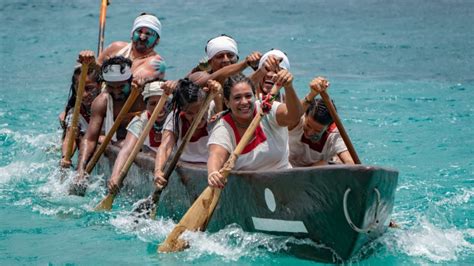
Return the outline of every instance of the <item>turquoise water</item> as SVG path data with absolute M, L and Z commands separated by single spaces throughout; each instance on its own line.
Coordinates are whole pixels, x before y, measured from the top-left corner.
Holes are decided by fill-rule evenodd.
M 280 48 L 288 53 L 300 97 L 306 94 L 308 82 L 316 75 L 325 75 L 331 82 L 330 92 L 361 159 L 366 164 L 398 168 L 400 174 L 393 217 L 401 226 L 401 230 L 389 230 L 379 241 L 375 254 L 366 260 L 353 260 L 359 265 L 474 264 L 474 128 L 474 29 L 474 2 L 470 1 L 284 1 L 176 1 L 113 1 L 107 10 L 106 45 L 114 40 L 127 40 L 134 17 L 144 10 L 158 14 L 163 24 L 163 36 L 157 51 L 166 59 L 168 66 L 167 78 L 176 79 L 186 74 L 204 54 L 203 48 L 207 39 L 225 32 L 238 41 L 242 57 L 254 50 L 266 51 L 271 48 Z M 167 265 L 228 263 L 242 265 L 265 264 L 314 264 L 285 254 L 286 242 L 292 241 L 263 234 L 246 233 L 234 225 L 215 233 L 188 234 L 192 247 L 184 252 L 171 255 L 155 255 L 156 244 L 162 241 L 175 224 L 166 218 L 134 225 L 127 213 L 136 198 L 132 195 L 122 195 L 111 213 L 95 213 L 92 209 L 105 193 L 102 176 L 95 176 L 89 194 L 83 198 L 67 196 L 67 182 L 60 184 L 58 170 L 60 133 L 56 117 L 66 100 L 71 72 L 78 51 L 86 48 L 96 50 L 97 44 L 99 1 L 21 1 L 3 0 L 0 6 L 0 264 L 157 264 Z

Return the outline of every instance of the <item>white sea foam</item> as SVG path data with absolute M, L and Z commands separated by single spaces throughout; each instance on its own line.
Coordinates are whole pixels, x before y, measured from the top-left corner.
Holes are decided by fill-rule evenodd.
M 424 217 L 419 219 L 419 224 L 406 230 L 402 229 L 394 234 L 395 239 L 391 239 L 391 241 L 395 240 L 397 250 L 410 256 L 424 258 L 433 263 L 439 263 L 454 262 L 458 260 L 462 253 L 467 252 L 473 252 L 474 246 L 467 239 L 472 237 L 472 230 L 462 230 L 455 228 L 441 228 L 431 223 Z M 386 241 L 386 246 L 391 247 L 391 242 Z
M 455 193 L 453 196 L 452 194 L 448 195 L 441 200 L 435 203 L 437 204 L 435 205 L 442 206 L 446 205 L 451 206 L 455 206 L 465 204 L 469 202 L 472 196 L 474 196 L 474 188 L 462 188 L 458 191 L 461 193 Z

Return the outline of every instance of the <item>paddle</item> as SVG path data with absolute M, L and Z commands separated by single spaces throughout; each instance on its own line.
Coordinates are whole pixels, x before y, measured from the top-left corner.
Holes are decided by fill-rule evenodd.
M 73 149 L 74 143 L 76 139 L 78 128 L 78 124 L 80 111 L 82 102 L 83 94 L 85 87 L 85 83 L 87 76 L 89 65 L 92 61 L 90 60 L 81 63 L 81 73 L 77 92 L 76 93 L 76 97 L 73 114 L 72 118 L 71 125 L 68 129 L 66 135 L 67 147 L 66 152 L 64 156 L 64 161 L 70 161 L 73 153 Z
M 129 169 L 131 166 L 136 156 L 141 149 L 144 142 L 156 120 L 158 116 L 161 112 L 166 103 L 168 96 L 167 94 L 163 94 L 160 99 L 158 103 L 155 107 L 145 127 L 139 137 L 137 142 L 127 160 L 121 169 L 118 179 L 119 179 L 119 184 L 121 185 L 127 174 Z M 109 192 L 107 196 L 97 205 L 95 209 L 96 211 L 103 210 L 111 210 L 113 202 L 116 195 Z
M 187 247 L 187 243 L 178 237 L 186 230 L 194 231 L 199 230 L 205 230 L 206 227 L 219 200 L 222 189 L 208 186 L 201 194 L 182 218 L 165 240 L 158 248 L 157 252 L 173 252 L 182 250 Z M 265 114 L 261 108 L 256 116 L 255 116 L 231 155 L 220 170 L 221 175 L 226 179 L 230 172 L 233 168 L 238 157 L 250 140 L 254 137 L 254 133 L 262 118 Z M 271 94 L 270 103 L 274 100 L 275 96 L 278 92 L 279 88 L 274 85 L 270 93 Z
M 192 137 L 197 127 L 201 121 L 210 104 L 210 103 L 216 94 L 216 92 L 210 92 L 207 96 L 204 103 L 199 111 L 185 135 L 182 142 L 176 151 L 164 174 L 164 178 L 168 180 L 176 165 L 185 147 Z M 152 195 L 145 199 L 140 200 L 136 205 L 136 207 L 131 212 L 138 213 L 141 215 L 155 217 L 158 204 L 161 193 L 165 187 L 160 188 L 156 188 Z
M 124 118 L 125 117 L 139 95 L 141 91 L 133 82 L 132 84 L 132 90 L 129 96 L 124 105 L 120 111 L 111 128 L 107 134 L 104 140 L 99 147 L 95 152 L 93 156 L 86 166 L 86 174 L 90 174 L 106 148 Z
M 104 41 L 105 27 L 106 18 L 107 6 L 109 5 L 109 1 L 107 0 L 102 0 L 101 5 L 100 16 L 99 21 L 98 50 L 98 55 L 99 57 L 103 50 Z
M 321 91 L 320 94 L 325 103 L 329 110 L 331 116 L 335 122 L 341 136 L 351 156 L 355 163 L 356 164 L 361 164 L 361 162 L 349 137 L 341 121 L 331 100 L 329 96 L 326 91 Z

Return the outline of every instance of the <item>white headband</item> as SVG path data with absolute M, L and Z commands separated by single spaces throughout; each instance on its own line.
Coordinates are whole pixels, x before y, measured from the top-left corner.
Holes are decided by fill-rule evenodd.
M 160 22 L 157 17 L 156 17 L 152 15 L 142 15 L 138 17 L 137 17 L 134 22 L 131 33 L 133 37 L 133 32 L 139 28 L 144 27 L 146 27 L 154 31 L 161 37 L 161 29 L 162 27 Z
M 144 88 L 144 91 L 142 92 L 143 98 L 144 100 L 152 96 L 159 96 L 163 95 L 163 91 L 161 88 L 163 81 L 154 81 L 156 82 L 147 83 Z
M 112 82 L 125 81 L 129 79 L 131 77 L 132 73 L 130 68 L 127 64 L 123 70 L 123 74 L 121 70 L 121 65 L 117 64 L 116 64 L 108 66 L 102 73 L 103 79 L 107 82 Z
M 207 44 L 206 49 L 207 56 L 210 60 L 211 59 L 218 53 L 224 51 L 226 51 L 231 52 L 238 56 L 238 50 L 236 42 L 231 38 L 227 36 L 220 36 L 210 40 Z
M 281 68 L 289 71 L 290 69 L 290 65 L 288 57 L 281 51 L 279 50 L 273 49 L 275 50 L 271 50 L 263 55 L 260 60 L 259 64 L 259 68 L 261 68 L 270 55 L 272 55 L 275 57 L 282 59 L 282 60 L 279 65 Z

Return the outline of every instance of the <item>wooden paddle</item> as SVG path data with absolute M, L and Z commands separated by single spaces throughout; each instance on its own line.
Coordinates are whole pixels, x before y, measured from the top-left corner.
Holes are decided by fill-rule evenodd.
M 141 149 L 145 140 L 148 135 L 158 116 L 161 112 L 165 105 L 168 98 L 168 94 L 163 94 L 160 99 L 158 103 L 155 107 L 145 127 L 139 137 L 137 142 L 127 160 L 121 169 L 119 176 L 119 184 L 121 185 L 127 174 L 136 156 Z M 113 202 L 116 195 L 109 192 L 107 196 L 97 205 L 95 209 L 96 211 L 105 210 L 111 210 Z
M 66 136 L 67 146 L 66 152 L 64 156 L 65 160 L 70 161 L 73 153 L 73 148 L 76 138 L 78 130 L 78 124 L 80 111 L 82 102 L 83 94 L 85 87 L 85 82 L 87 77 L 89 65 L 92 62 L 82 62 L 81 69 L 81 73 L 78 86 L 78 89 L 76 93 L 76 97 L 73 114 L 72 118 L 71 125 L 67 130 Z
M 341 121 L 331 100 L 329 96 L 326 91 L 322 91 L 320 94 L 325 103 L 329 110 L 331 116 L 335 122 L 338 129 L 351 156 L 356 164 L 361 164 L 361 162 L 349 137 Z
M 110 141 L 123 120 L 139 95 L 141 91 L 141 89 L 137 87 L 133 82 L 132 84 L 132 90 L 124 105 L 120 111 L 111 128 L 107 134 L 104 140 L 96 151 L 91 159 L 88 163 L 86 167 L 86 173 L 90 174 L 98 161 L 105 150 Z
M 174 252 L 182 250 L 187 247 L 187 243 L 179 238 L 182 233 L 186 230 L 192 231 L 201 230 L 205 230 L 220 197 L 222 189 L 208 186 L 197 199 L 161 245 L 158 248 L 157 252 Z M 220 172 L 226 180 L 230 172 L 233 168 L 238 157 L 250 140 L 254 137 L 254 133 L 261 120 L 265 114 L 261 108 L 245 132 L 240 141 L 220 171 Z M 272 102 L 278 92 L 279 88 L 274 85 L 270 93 L 273 96 L 270 101 Z
M 176 151 L 164 174 L 164 178 L 168 180 L 177 164 L 182 153 L 185 147 L 192 137 L 207 110 L 210 103 L 216 95 L 216 92 L 210 92 L 207 96 L 202 106 L 185 135 L 182 142 Z M 156 211 L 161 193 L 165 187 L 160 188 L 156 188 L 152 195 L 145 199 L 140 200 L 132 212 L 141 214 L 147 216 L 150 214 L 151 218 L 154 218 L 156 214 Z
M 99 26 L 98 45 L 98 57 L 99 57 L 103 50 L 105 29 L 106 16 L 107 8 L 108 4 L 109 6 L 109 1 L 107 0 L 102 0 L 101 3 L 100 15 L 99 22 Z

